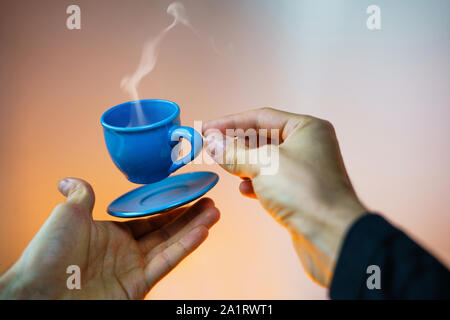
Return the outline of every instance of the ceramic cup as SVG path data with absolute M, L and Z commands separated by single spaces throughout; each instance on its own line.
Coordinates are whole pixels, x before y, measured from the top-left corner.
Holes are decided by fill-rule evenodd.
M 201 150 L 203 143 L 201 135 L 191 127 L 180 126 L 180 107 L 175 103 L 167 100 L 151 99 L 133 101 L 120 104 L 106 111 L 101 118 L 106 145 L 113 162 L 125 175 L 129 181 L 139 184 L 153 183 L 162 180 L 195 158 Z M 139 126 L 128 126 L 132 115 L 138 103 L 140 103 L 142 112 L 145 120 L 145 125 Z M 178 160 L 178 146 L 181 138 L 187 139 L 191 145 L 190 154 Z

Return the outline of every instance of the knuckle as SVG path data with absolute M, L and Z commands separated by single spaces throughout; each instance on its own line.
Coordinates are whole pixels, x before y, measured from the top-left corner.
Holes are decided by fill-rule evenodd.
M 72 212 L 76 214 L 80 214 L 86 211 L 86 210 L 85 206 L 81 203 L 77 201 L 66 201 L 60 205 L 62 210 Z
M 329 121 L 324 119 L 315 118 L 311 117 L 311 118 L 309 121 L 311 125 L 317 129 L 321 130 L 332 131 L 334 130 L 333 124 Z
M 275 111 L 276 113 L 276 109 L 275 109 L 271 107 L 264 107 L 260 109 L 259 108 L 260 116 L 264 117 L 267 116 L 268 116 L 274 113 Z
M 327 128 L 332 129 L 334 128 L 332 123 L 330 121 L 322 119 L 321 121 L 323 126 Z
M 183 242 L 181 240 L 176 242 L 176 245 L 180 250 L 183 256 L 187 255 L 189 252 L 189 251 Z
M 166 269 L 167 272 L 173 269 L 176 265 L 171 260 L 166 250 L 165 250 L 160 253 L 160 255 L 161 257 L 164 262 Z
M 260 109 L 263 111 L 268 112 L 272 112 L 276 110 L 276 109 L 271 106 L 267 106 Z

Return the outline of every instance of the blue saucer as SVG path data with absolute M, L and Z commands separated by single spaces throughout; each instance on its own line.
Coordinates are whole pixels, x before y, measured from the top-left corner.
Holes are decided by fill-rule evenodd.
M 123 218 L 133 218 L 151 215 L 167 211 L 188 203 L 200 197 L 210 190 L 211 188 L 215 186 L 218 180 L 218 175 L 212 172 L 201 171 L 175 175 L 171 176 L 163 180 L 137 188 L 121 196 L 115 200 L 108 206 L 107 211 L 110 215 Z

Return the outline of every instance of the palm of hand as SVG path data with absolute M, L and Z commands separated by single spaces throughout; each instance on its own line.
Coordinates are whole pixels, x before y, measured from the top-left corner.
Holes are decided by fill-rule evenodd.
M 151 284 L 146 281 L 145 273 L 146 261 L 146 253 L 140 248 L 139 243 L 134 237 L 130 229 L 124 224 L 108 221 L 93 221 L 90 227 L 90 237 L 87 252 L 83 252 L 81 256 L 76 258 L 80 260 L 81 274 L 85 276 L 82 285 L 82 290 L 65 290 L 65 297 L 70 298 L 78 298 L 89 299 L 93 298 L 102 299 L 136 299 L 143 298 L 150 289 Z M 154 230 L 154 235 L 158 235 L 158 230 Z M 155 245 L 150 251 L 156 247 Z
M 94 221 L 90 213 L 91 208 L 82 204 L 73 204 L 68 201 L 58 206 L 25 250 L 22 256 L 9 272 L 14 275 L 21 275 L 15 278 L 18 297 L 42 299 L 139 299 L 144 297 L 153 286 L 206 238 L 209 229 L 219 218 L 219 213 L 210 199 L 204 198 L 191 207 L 177 209 L 165 214 L 143 219 L 124 222 L 102 221 Z M 80 271 L 81 289 L 68 289 L 68 281 L 72 274 L 67 272 L 67 267 L 77 265 Z

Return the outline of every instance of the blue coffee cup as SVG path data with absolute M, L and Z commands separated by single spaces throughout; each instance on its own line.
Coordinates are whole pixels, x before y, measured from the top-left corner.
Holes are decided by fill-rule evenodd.
M 148 184 L 162 180 L 195 158 L 201 151 L 203 144 L 202 136 L 191 127 L 180 126 L 180 107 L 175 103 L 167 100 L 151 99 L 142 100 L 123 103 L 111 108 L 104 113 L 101 118 L 106 145 L 113 162 L 125 175 L 129 181 L 139 184 Z M 139 126 L 127 126 L 135 109 L 139 103 L 145 120 L 145 125 Z M 190 154 L 178 160 L 178 146 L 181 138 L 187 139 L 191 145 Z

